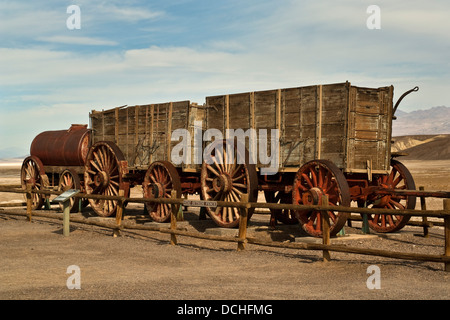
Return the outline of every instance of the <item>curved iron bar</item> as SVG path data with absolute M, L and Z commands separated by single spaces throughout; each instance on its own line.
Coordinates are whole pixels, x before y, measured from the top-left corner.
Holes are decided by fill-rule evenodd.
M 400 103 L 403 99 L 405 97 L 409 94 L 413 92 L 417 92 L 419 89 L 419 87 L 417 86 L 413 88 L 414 89 L 409 90 L 402 95 L 398 100 L 395 105 L 393 111 L 393 116 L 394 116 L 397 109 Z

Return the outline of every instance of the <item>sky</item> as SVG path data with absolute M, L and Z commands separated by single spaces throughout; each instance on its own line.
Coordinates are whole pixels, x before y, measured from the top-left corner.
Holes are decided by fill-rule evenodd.
M 128 0 L 116 1 L 74 0 L 14 1 L 0 0 L 0 150 L 12 150 L 19 155 L 27 154 L 33 138 L 42 131 L 67 129 L 74 123 L 89 124 L 89 112 L 121 106 L 188 100 L 202 104 L 207 96 L 350 81 L 355 86 L 378 87 L 395 85 L 394 103 L 403 92 L 417 86 L 421 89 L 401 102 L 400 110 L 407 112 L 450 104 L 450 2 L 446 0 L 416 1 L 330 0 L 320 1 L 288 0 Z M 79 29 L 70 28 L 75 12 L 66 10 L 72 5 L 79 7 Z M 367 10 L 373 3 L 379 7 L 379 15 Z M 368 22 L 379 22 L 379 29 L 368 28 Z

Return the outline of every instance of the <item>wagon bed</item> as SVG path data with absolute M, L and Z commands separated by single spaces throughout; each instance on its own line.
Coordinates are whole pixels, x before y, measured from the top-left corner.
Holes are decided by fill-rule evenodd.
M 170 140 L 173 130 L 183 128 L 193 133 L 194 121 L 201 121 L 205 130 L 214 128 L 220 130 L 224 135 L 227 129 L 278 129 L 280 133 L 279 171 L 297 171 L 299 166 L 314 159 L 329 159 L 345 172 L 352 173 L 387 173 L 390 166 L 390 152 L 391 140 L 393 99 L 393 87 L 371 88 L 356 87 L 347 82 L 338 84 L 320 85 L 206 97 L 206 104 L 202 107 L 187 101 L 122 107 L 101 111 L 92 111 L 90 115 L 93 143 L 100 141 L 113 141 L 122 150 L 130 168 L 145 168 L 154 161 L 170 161 L 171 150 L 178 142 Z M 185 170 L 200 169 L 200 164 L 182 165 Z M 258 162 L 257 168 L 266 166 Z

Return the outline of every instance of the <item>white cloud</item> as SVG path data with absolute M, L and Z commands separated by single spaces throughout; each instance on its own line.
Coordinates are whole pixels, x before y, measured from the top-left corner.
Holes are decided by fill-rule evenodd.
M 162 17 L 165 14 L 161 11 L 152 11 L 145 8 L 129 7 L 124 6 L 120 7 L 115 5 L 109 4 L 103 4 L 98 8 L 102 13 L 109 16 L 113 20 L 117 19 L 132 22 L 136 22 L 142 20 L 153 19 Z
M 36 2 L 31 2 L 5 1 L 0 3 L 0 34 L 3 40 L 8 39 L 32 38 L 37 35 L 47 34 L 56 30 L 66 28 L 66 23 L 67 15 L 64 7 L 60 12 L 55 7 L 51 8 L 44 7 Z
M 45 42 L 65 44 L 78 45 L 101 46 L 115 46 L 119 44 L 115 41 L 100 39 L 88 37 L 72 36 L 50 36 L 48 37 L 38 37 L 37 40 Z

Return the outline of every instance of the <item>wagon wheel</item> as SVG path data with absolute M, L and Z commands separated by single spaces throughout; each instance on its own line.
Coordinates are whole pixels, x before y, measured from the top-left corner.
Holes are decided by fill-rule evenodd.
M 307 163 L 300 168 L 296 175 L 293 186 L 292 198 L 293 204 L 308 205 L 321 205 L 322 196 L 327 195 L 329 200 L 328 205 L 333 206 L 350 206 L 351 198 L 348 184 L 341 170 L 331 162 L 326 160 L 315 160 Z M 322 233 L 321 211 L 313 210 L 303 210 L 301 211 L 296 211 L 297 218 L 305 231 L 312 236 L 321 237 Z M 336 235 L 344 226 L 349 214 L 345 212 L 328 211 L 330 222 L 330 235 Z
M 385 189 L 404 190 L 415 190 L 415 185 L 413 177 L 407 168 L 401 163 L 395 160 L 391 160 L 391 171 L 389 175 L 382 175 L 377 177 L 377 185 Z M 376 232 L 384 233 L 397 231 L 403 228 L 410 219 L 411 216 L 370 214 L 372 215 L 368 215 L 369 227 Z M 400 210 L 409 209 L 414 210 L 416 203 L 416 196 L 390 195 L 384 195 L 386 196 L 377 197 L 373 199 L 368 199 L 367 207 L 376 208 L 396 209 Z
M 66 169 L 60 176 L 58 186 L 58 190 L 63 192 L 71 189 L 82 190 L 81 182 L 78 174 L 72 169 Z M 71 198 L 70 201 L 70 213 L 78 212 L 79 206 L 78 208 L 78 203 L 79 199 Z M 87 199 L 82 199 L 82 207 L 85 207 L 88 203 Z M 60 206 L 61 210 L 63 210 L 63 206 L 61 203 Z
M 298 223 L 298 220 L 295 214 L 295 211 L 291 210 L 283 209 L 270 209 L 271 213 L 271 223 L 270 221 L 271 227 L 275 225 L 276 221 L 279 221 L 287 225 L 293 225 Z M 265 198 L 267 203 L 278 203 L 287 204 L 292 203 L 292 197 L 291 193 L 287 193 L 280 191 L 264 191 Z
M 47 175 L 45 174 L 44 167 L 40 159 L 34 156 L 31 156 L 26 158 L 23 162 L 21 169 L 21 181 L 22 189 L 26 190 L 28 182 L 32 185 L 32 190 L 40 191 L 49 186 L 49 181 Z M 41 208 L 44 203 L 45 196 L 37 193 L 32 193 L 32 209 L 37 210 Z
M 157 198 L 171 198 L 171 194 L 172 190 L 176 190 L 177 198 L 180 198 L 182 194 L 180 178 L 176 169 L 169 161 L 158 161 L 151 164 L 146 173 L 143 184 L 143 194 L 144 198 L 154 199 Z M 166 222 L 170 221 L 171 213 L 171 204 L 153 203 L 146 203 L 147 210 L 152 219 L 157 222 Z
M 218 201 L 239 202 L 243 194 L 248 194 L 250 203 L 256 200 L 257 181 L 256 168 L 254 164 L 250 164 L 247 150 L 243 155 L 235 142 L 233 150 L 227 150 L 227 140 L 220 140 L 212 143 L 209 147 L 211 158 L 203 162 L 201 172 L 201 187 L 202 199 L 210 201 Z M 239 212 L 238 208 L 224 207 L 211 208 L 207 206 L 206 210 L 208 214 L 218 226 L 231 228 L 239 225 Z M 252 207 L 248 212 L 248 221 L 254 210 Z
M 119 148 L 113 142 L 98 142 L 91 147 L 87 156 L 84 175 L 86 194 L 113 196 L 119 196 L 119 190 L 124 189 L 123 176 L 125 169 L 121 166 L 125 159 Z M 94 211 L 100 216 L 107 217 L 115 214 L 117 207 L 118 201 L 114 200 L 94 199 L 89 199 L 89 202 Z

